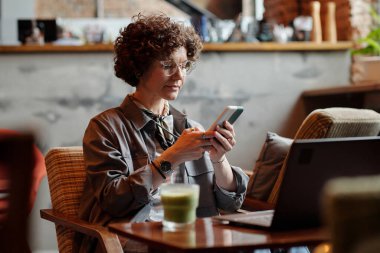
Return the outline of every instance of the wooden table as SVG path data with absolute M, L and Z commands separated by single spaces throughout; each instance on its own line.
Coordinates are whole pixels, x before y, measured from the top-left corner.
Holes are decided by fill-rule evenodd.
M 109 225 L 109 230 L 118 234 L 147 244 L 152 252 L 164 251 L 177 252 L 235 252 L 243 250 L 251 250 L 261 248 L 271 248 L 288 247 L 300 245 L 316 245 L 322 242 L 326 242 L 328 239 L 327 233 L 322 229 L 316 229 L 292 231 L 280 232 L 271 232 L 260 230 L 229 225 L 217 223 L 214 223 L 211 218 L 202 218 L 197 220 L 194 228 L 188 231 L 174 232 L 167 232 L 163 230 L 161 222 L 129 223 L 116 223 Z
M 334 107 L 344 107 L 361 108 L 372 109 L 380 112 L 380 83 L 375 84 L 351 85 L 318 89 L 304 91 L 302 95 L 305 105 L 306 113 L 309 114 L 312 110 L 321 108 Z

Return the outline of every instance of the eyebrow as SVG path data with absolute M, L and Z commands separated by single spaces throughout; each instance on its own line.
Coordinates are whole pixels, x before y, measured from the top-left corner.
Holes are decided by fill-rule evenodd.
M 159 62 L 173 62 L 178 63 L 173 59 L 170 59 L 166 60 L 162 60 Z M 188 58 L 187 60 L 185 60 L 179 63 L 184 63 L 190 61 Z

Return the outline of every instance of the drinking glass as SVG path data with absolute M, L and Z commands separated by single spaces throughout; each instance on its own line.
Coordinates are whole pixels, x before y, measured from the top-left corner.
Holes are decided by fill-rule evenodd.
M 164 212 L 163 226 L 165 230 L 170 231 L 185 229 L 193 226 L 196 219 L 196 209 L 198 205 L 199 199 L 199 185 L 193 184 L 173 183 L 175 184 L 165 184 L 161 185 L 160 190 L 160 197 Z

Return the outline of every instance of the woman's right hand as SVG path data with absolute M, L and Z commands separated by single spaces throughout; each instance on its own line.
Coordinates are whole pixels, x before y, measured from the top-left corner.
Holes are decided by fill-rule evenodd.
M 175 167 L 182 163 L 186 161 L 196 160 L 200 159 L 203 155 L 205 151 L 207 151 L 211 144 L 210 138 L 214 137 L 214 131 L 204 132 L 199 129 L 195 127 L 196 128 L 189 128 L 184 130 L 177 140 L 171 147 L 164 151 L 160 157 L 160 159 L 165 160 L 171 162 L 173 167 Z

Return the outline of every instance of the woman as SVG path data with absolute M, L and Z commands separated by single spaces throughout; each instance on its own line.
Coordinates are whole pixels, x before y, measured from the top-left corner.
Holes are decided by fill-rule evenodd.
M 91 119 L 84 136 L 83 146 L 87 176 L 79 213 L 80 218 L 103 225 L 122 220 L 137 222 L 162 219 L 162 212 L 154 208 L 158 198 L 157 190 L 161 184 L 170 180 L 200 185 L 201 194 L 197 211 L 197 217 L 217 216 L 220 209 L 231 212 L 240 208 L 244 198 L 248 178 L 240 168 L 230 166 L 225 154 L 236 145 L 234 127 L 226 121 L 223 129 L 219 127 L 214 131 L 204 132 L 201 125 L 187 118 L 187 116 L 173 108 L 168 102 L 176 99 L 187 77 L 199 56 L 202 45 L 199 37 L 192 28 L 174 22 L 164 15 L 155 15 L 149 16 L 137 15 L 131 24 L 122 30 L 115 43 L 115 75 L 136 88 L 135 92 L 127 95 L 120 106 L 103 112 Z M 82 242 L 88 246 L 90 242 Z

